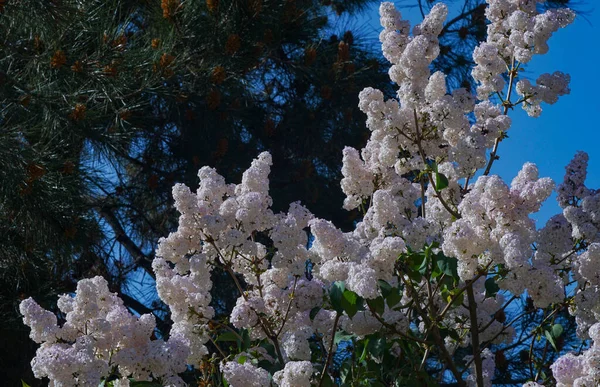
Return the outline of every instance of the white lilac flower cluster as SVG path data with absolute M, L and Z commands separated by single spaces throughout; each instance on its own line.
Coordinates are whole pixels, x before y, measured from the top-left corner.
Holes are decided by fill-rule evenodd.
M 390 3 L 384 3 L 381 7 L 381 19 L 384 30 L 380 36 L 385 57 L 393 64 L 389 77 L 401 87 L 398 92 L 401 108 L 384 101 L 380 92 L 372 89 L 367 89 L 361 93 L 361 108 L 368 116 L 367 126 L 374 131 L 391 127 L 401 128 L 408 135 L 415 124 L 413 119 L 415 107 L 419 118 L 426 114 L 437 124 L 435 117 L 443 117 L 443 125 L 438 125 L 437 139 L 444 138 L 456 150 L 448 149 L 448 154 L 460 155 L 464 159 L 485 157 L 485 150 L 477 152 L 471 148 L 480 150 L 487 141 L 475 135 L 477 128 L 469 128 L 463 114 L 472 111 L 474 98 L 464 89 L 456 90 L 451 97 L 446 95 L 445 78 L 441 73 L 430 75 L 428 66 L 439 53 L 437 38 L 447 12 L 443 4 L 436 4 L 423 23 L 414 28 L 413 37 L 409 36 L 409 24 L 400 20 L 400 15 Z M 509 70 L 517 69 L 513 59 L 518 63 L 527 63 L 533 54 L 544 54 L 547 50 L 546 41 L 554 31 L 569 24 L 574 18 L 573 11 L 551 9 L 541 14 L 537 12 L 536 1 L 490 0 L 486 13 L 492 22 L 488 27 L 488 39 L 475 49 L 473 56 L 476 66 L 473 71 L 474 78 L 479 82 L 478 97 L 485 102 L 492 92 L 500 92 L 506 87 L 502 74 Z M 558 72 L 552 75 L 544 74 L 538 80 L 538 86 L 528 88 L 525 79 L 517 90 L 527 94 L 526 108 L 538 110 L 540 101 L 555 103 L 557 96 L 568 93 L 568 76 Z M 414 153 L 414 149 L 406 145 L 407 138 L 399 139 L 399 144 L 374 133 L 373 140 L 378 140 L 385 145 L 380 158 L 392 161 L 393 157 L 382 157 L 392 153 L 393 145 L 400 145 L 404 150 Z M 418 160 L 403 160 L 404 169 L 418 165 Z M 498 133 L 489 133 L 482 125 L 478 125 L 492 142 Z M 509 120 L 501 124 L 500 130 L 506 130 L 510 124 Z M 447 145 L 443 144 L 431 144 L 430 149 L 424 144 L 426 150 L 435 150 L 436 145 Z M 469 168 L 482 167 L 472 160 Z M 436 153 L 426 152 L 428 156 L 437 157 Z M 460 139 L 465 142 L 459 146 Z
M 572 227 L 572 236 L 577 239 L 584 239 L 591 243 L 600 242 L 600 191 L 589 189 L 583 184 L 587 174 L 587 167 L 588 157 L 586 153 L 582 152 L 578 152 L 570 163 L 566 168 L 566 174 L 563 182 L 558 188 L 558 198 L 559 203 L 563 209 L 563 214 Z
M 361 91 L 359 106 L 367 115 L 367 125 L 372 132 L 369 142 L 361 152 L 345 148 L 342 187 L 346 195 L 345 208 L 353 209 L 370 200 L 371 205 L 355 232 L 355 239 L 370 240 L 382 230 L 402 238 L 407 245 L 413 247 L 432 241 L 443 241 L 444 253 L 459 258 L 461 278 L 471 278 L 478 268 L 492 262 L 504 264 L 513 271 L 502 285 L 519 295 L 528 287 L 538 306 L 547 305 L 563 297 L 562 279 L 538 260 L 530 265 L 531 247 L 537 234 L 530 216 L 550 194 L 555 186 L 550 179 L 538 179 L 536 166 L 528 163 L 509 187 L 497 176 L 481 176 L 463 196 L 458 180 L 469 176 L 487 164 L 486 151 L 493 147 L 510 127 L 510 120 L 501 107 L 487 98 L 491 92 L 503 90 L 506 86 L 502 73 L 513 72 L 510 79 L 518 77 L 517 66 L 528 62 L 533 54 L 546 53 L 546 41 L 554 31 L 572 22 L 574 14 L 569 10 L 550 10 L 540 14 L 534 1 L 490 1 L 486 13 L 491 21 L 488 39 L 474 51 L 474 77 L 479 83 L 478 102 L 464 89 L 457 90 L 451 95 L 446 94 L 445 76 L 441 73 L 430 74 L 428 66 L 438 53 L 437 38 L 447 12 L 443 4 L 437 4 L 421 25 L 415 27 L 410 37 L 409 27 L 390 3 L 383 3 L 380 9 L 383 31 L 380 36 L 385 57 L 393 64 L 389 76 L 399 85 L 398 100 L 385 101 L 381 91 L 370 88 Z M 439 162 L 437 172 L 449 178 L 449 185 L 443 192 L 437 192 L 433 183 L 428 185 L 426 195 L 427 217 L 417 217 L 416 199 L 419 195 L 418 183 L 403 182 L 403 176 L 412 171 L 427 171 L 426 159 Z M 558 96 L 568 93 L 568 76 L 558 72 L 552 75 L 542 75 L 538 80 L 538 85 L 526 91 L 528 105 L 538 105 L 542 101 L 554 104 Z M 516 89 L 525 92 L 527 81 L 523 79 Z M 465 115 L 474 112 L 475 122 L 471 124 Z M 545 279 L 538 284 L 531 279 L 540 276 Z M 456 221 L 456 212 L 463 217 Z M 364 260 L 356 257 L 352 261 Z
M 459 275 L 465 280 L 473 276 L 482 259 L 503 263 L 511 269 L 522 267 L 531 254 L 531 245 L 535 236 L 535 226 L 528 214 L 539 210 L 541 204 L 551 193 L 554 187 L 553 181 L 548 178 L 539 179 L 537 167 L 531 163 L 527 163 L 508 187 L 498 176 L 480 176 L 464 197 L 458 208 L 462 217 L 449 226 L 444 235 L 444 242 L 442 246 L 446 255 L 457 257 L 459 261 Z
M 231 386 L 309 386 L 315 377 L 311 340 L 336 349 L 334 337 L 341 329 L 360 338 L 383 330 L 388 338 L 401 338 L 417 327 L 424 336 L 433 328 L 424 316 L 415 316 L 414 310 L 448 311 L 435 322 L 458 333 L 459 339 L 445 339 L 448 348 L 471 345 L 471 324 L 478 324 L 481 340 L 493 344 L 512 340 L 514 331 L 500 317 L 505 301 L 501 294 L 487 296 L 482 274 L 494 267 L 503 272 L 498 285 L 518 297 L 526 292 L 538 308 L 563 301 L 565 285 L 571 278 L 560 274 L 573 266 L 579 288 L 574 310 L 583 336 L 600 317 L 600 192 L 584 188 L 587 156 L 580 152 L 569 166 L 557 196 L 564 213 L 551 218 L 543 229 L 537 231 L 531 218 L 555 187 L 549 178 L 539 178 L 536 165 L 527 162 L 510 185 L 488 173 L 498 145 L 511 125 L 506 106 L 511 106 L 510 93 L 498 103 L 488 95 L 506 89 L 503 73 L 516 82 L 520 65 L 528 62 L 533 54 L 547 52 L 546 41 L 553 32 L 571 22 L 574 14 L 561 9 L 538 13 L 535 0 L 488 0 L 489 36 L 472 54 L 476 65 L 472 75 L 479 83 L 477 96 L 462 88 L 447 94 L 445 74 L 430 73 L 429 66 L 439 53 L 438 38 L 447 14 L 446 6 L 437 3 L 414 31 L 390 2 L 380 5 L 383 55 L 393 64 L 388 75 L 399 86 L 398 99 L 384 100 L 383 92 L 368 87 L 359 94 L 359 107 L 366 115 L 371 136 L 363 150 L 344 148 L 341 188 L 346 195 L 344 209 L 363 209 L 363 216 L 352 232 L 343 232 L 328 220 L 318 219 L 299 203 L 292 203 L 286 213 L 273 214 L 269 192 L 270 153 L 262 152 L 244 173 L 240 184 L 229 184 L 213 168 L 201 167 L 197 192 L 179 183 L 172 191 L 180 215 L 178 230 L 160 240 L 153 265 L 159 297 L 170 307 L 173 324 L 168 341 L 149 339 L 155 324 L 150 315 L 133 318 L 101 279 L 81 281 L 75 298 L 64 296 L 58 303 L 68 322 L 59 327 L 55 316 L 28 299 L 21 304 L 21 311 L 35 341 L 43 343 L 33 364 L 36 377 L 48 376 L 55 385 L 96 384 L 116 366 L 119 376 L 140 379 L 159 378 L 169 385 L 182 384 L 176 375 L 188 365 L 198 365 L 209 352 L 206 346 L 215 325 L 211 296 L 211 272 L 215 267 L 229 274 L 241 293 L 228 319 L 233 328 L 247 330 L 251 340 L 269 343 L 276 353 L 267 353 L 261 346 L 240 356 L 221 359 L 220 370 Z M 459 287 L 472 287 L 475 304 L 456 303 L 429 287 L 427 276 L 417 281 L 398 271 L 399 257 L 427 246 L 433 246 L 434 253 L 458 259 Z M 367 302 L 381 297 L 381 281 L 400 290 L 398 307 L 385 304 L 379 312 L 363 307 L 350 314 L 337 312 L 327 294 L 337 280 Z M 541 75 L 535 87 L 523 79 L 514 85 L 531 112 L 539 113 L 539 102 L 553 103 L 568 91 L 568 75 Z M 489 385 L 494 369 L 494 355 L 486 349 L 483 353 L 483 376 Z M 257 364 L 266 361 L 281 369 L 272 375 Z M 487 170 L 469 185 L 477 170 Z M 414 280 L 415 289 L 403 284 Z M 474 370 L 466 382 L 473 384 Z M 476 308 L 475 322 L 469 309 Z
M 181 185 L 174 188 L 175 205 L 181 214 L 178 230 L 167 238 L 160 241 L 155 266 L 159 296 L 172 309 L 180 313 L 173 313 L 174 329 L 181 334 L 193 349 L 188 363 L 192 364 L 206 353 L 204 331 L 215 313 L 210 306 L 210 269 L 216 266 L 242 276 L 246 284 L 253 286 L 240 296 L 229 318 L 234 327 L 248 329 L 252 339 L 272 339 L 276 332 L 286 369 L 272 377 L 279 385 L 302 385 L 313 374 L 305 370 L 311 355 L 309 340 L 314 334 L 331 335 L 333 320 L 322 313 L 312 321 L 308 316 L 312 309 L 323 304 L 323 283 L 316 278 L 310 281 L 304 278 L 305 265 L 309 257 L 307 228 L 313 216 L 297 202 L 291 205 L 287 214 L 275 214 L 269 209 L 272 201 L 268 194 L 268 177 L 272 156 L 263 152 L 244 173 L 240 185 L 226 184 L 223 178 L 210 168 L 202 168 L 199 173 L 200 185 L 196 193 Z M 232 387 L 246 382 L 257 386 L 269 385 L 270 380 L 266 372 L 249 363 L 239 364 L 235 360 L 223 362 L 221 370 Z M 269 256 L 266 246 L 254 240 L 256 232 L 264 232 L 272 240 L 275 251 Z
M 573 266 L 572 276 L 578 281 L 577 293 L 575 297 L 575 302 L 571 307 L 571 313 L 576 316 L 578 335 L 586 339 L 589 328 L 600 319 L 600 269 L 600 191 L 587 188 L 584 183 L 587 174 L 588 154 L 579 151 L 567 166 L 563 182 L 557 189 L 557 199 L 564 212 L 556 217 L 561 223 L 561 227 L 556 227 L 555 238 L 555 244 L 563 245 L 562 254 L 555 256 L 555 260 Z M 574 241 L 580 244 L 579 254 L 574 254 L 573 247 Z M 565 249 L 567 241 L 571 238 L 572 249 Z
M 348 289 L 367 299 L 372 299 L 379 296 L 377 285 L 377 280 L 383 280 L 393 284 L 397 284 L 397 278 L 393 277 L 394 265 L 399 254 L 406 250 L 405 242 L 401 237 L 382 234 L 375 236 L 366 237 L 361 241 L 361 236 L 357 232 L 344 234 L 329 222 L 320 219 L 316 219 L 310 222 L 311 231 L 314 236 L 314 242 L 310 249 L 311 259 L 314 264 L 315 276 L 327 284 L 337 281 L 345 281 Z M 373 204 L 361 226 L 368 227 L 365 223 L 369 222 L 367 216 L 377 211 L 377 205 Z M 390 210 L 394 209 L 393 204 L 389 207 L 384 207 Z M 359 224 L 357 231 L 362 228 Z
M 309 361 L 294 361 L 286 363 L 284 370 L 278 371 L 274 374 L 273 379 L 279 386 L 284 387 L 311 386 L 311 378 L 313 371 L 313 364 Z
M 561 72 L 556 72 L 552 74 L 542 74 L 536 81 L 536 85 L 532 85 L 530 81 L 526 79 L 521 80 L 516 84 L 516 92 L 524 98 L 523 108 L 531 117 L 538 117 L 541 113 L 541 101 L 549 104 L 553 104 L 557 102 L 559 97 L 570 93 L 569 84 L 570 80 L 570 76 Z
M 24 323 L 31 328 L 30 337 L 36 342 L 41 344 L 32 363 L 33 374 L 39 378 L 48 377 L 52 386 L 98 386 L 102 379 L 111 375 L 121 377 L 121 385 L 128 385 L 128 376 L 140 381 L 158 379 L 166 385 L 177 386 L 185 385 L 177 374 L 186 370 L 185 362 L 189 349 L 185 343 L 173 337 L 169 341 L 151 340 L 155 327 L 154 315 L 146 314 L 137 318 L 130 313 L 116 294 L 109 291 L 107 282 L 101 276 L 79 281 L 75 297 L 67 294 L 60 297 L 58 305 L 65 322 L 59 327 L 56 316 L 52 312 L 45 310 L 30 298 L 23 301 L 20 306 L 20 311 L 24 318 Z M 117 373 L 111 374 L 116 367 Z
M 237 361 L 231 361 L 223 364 L 221 367 L 221 371 L 228 382 L 232 387 L 242 386 L 253 387 L 266 387 L 270 386 L 270 378 L 269 373 L 265 370 L 257 367 L 248 362 L 241 364 Z
M 441 164 L 446 163 L 445 172 L 454 175 L 453 181 L 473 175 L 475 171 L 486 166 L 486 153 L 509 129 L 511 121 L 502 105 L 488 99 L 490 93 L 502 91 L 507 85 L 502 75 L 510 71 L 517 92 L 524 96 L 520 103 L 531 112 L 540 112 L 540 102 L 555 103 L 558 97 L 569 92 L 569 76 L 559 72 L 540 76 L 535 87 L 526 80 L 517 81 L 519 65 L 527 63 L 533 53 L 546 53 L 545 42 L 558 27 L 563 27 L 573 20 L 573 11 L 551 9 L 542 14 L 538 13 L 535 1 L 490 0 L 487 13 L 491 21 L 488 40 L 476 48 L 473 57 L 476 64 L 472 74 L 479 83 L 477 98 L 464 89 L 457 89 L 451 94 L 447 93 L 445 75 L 440 72 L 430 74 L 429 66 L 439 53 L 438 37 L 448 11 L 443 4 L 436 4 L 421 24 L 414 27 L 412 36 L 407 22 L 401 20 L 400 14 L 391 3 L 383 3 L 380 8 L 381 22 L 384 29 L 380 35 L 384 56 L 391 62 L 390 77 L 399 87 L 397 100 L 385 100 L 382 91 L 367 87 L 359 94 L 359 107 L 367 116 L 367 126 L 372 132 L 366 147 L 359 152 L 351 148 L 344 149 L 342 188 L 347 197 L 344 203 L 345 208 L 351 210 L 375 198 L 375 191 L 393 188 L 406 173 L 428 169 L 427 160 L 433 160 Z M 447 210 L 439 211 L 438 194 L 430 188 L 427 197 L 428 206 L 435 208 L 429 218 L 448 225 L 450 218 Z M 459 188 L 455 185 L 441 195 L 455 208 L 459 203 Z M 418 192 L 416 188 L 405 196 L 407 202 Z M 473 112 L 476 121 L 471 123 L 467 117 Z M 518 40 L 518 36 L 527 36 L 525 43 Z M 410 215 L 407 223 L 415 223 Z M 432 226 L 421 224 L 419 228 Z
M 493 93 L 502 92 L 505 87 L 505 81 L 502 75 L 506 70 L 506 63 L 515 61 L 524 64 L 530 62 L 534 54 L 545 54 L 548 50 L 547 40 L 560 28 L 564 28 L 574 20 L 576 14 L 568 9 L 549 9 L 539 14 L 537 6 L 542 0 L 487 0 L 489 5 L 486 9 L 486 16 L 491 22 L 488 26 L 488 40 L 476 48 L 473 57 L 476 65 L 472 72 L 473 77 L 480 83 L 477 90 L 478 98 L 485 100 Z M 541 111 L 539 101 L 553 103 L 558 95 L 568 92 L 568 77 L 560 72 L 553 75 L 546 74 L 538 78 L 538 87 L 532 87 L 528 81 L 524 81 L 516 90 L 522 95 L 533 95 L 534 99 L 524 106 L 530 115 L 538 116 Z
M 600 323 L 596 323 L 589 328 L 589 337 L 594 341 L 591 347 L 581 354 L 567 353 L 556 360 L 551 367 L 553 375 L 557 383 L 557 387 L 592 387 L 600 385 L 600 343 Z

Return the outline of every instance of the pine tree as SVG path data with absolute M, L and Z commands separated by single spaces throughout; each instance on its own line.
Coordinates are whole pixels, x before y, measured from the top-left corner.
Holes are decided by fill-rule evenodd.
M 332 31 L 327 20 L 343 13 L 357 13 L 369 2 L 364 0 L 326 2 L 302 0 L 272 1 L 150 1 L 116 0 L 102 1 L 2 1 L 0 11 L 0 71 L 2 198 L 0 209 L 2 242 L 0 306 L 4 320 L 2 336 L 5 346 L 21 348 L 1 363 L 12 372 L 9 385 L 23 377 L 32 385 L 34 378 L 26 376 L 33 350 L 15 308 L 20 298 L 32 296 L 50 308 L 57 294 L 73 291 L 76 280 L 98 274 L 109 277 L 113 291 L 119 291 L 133 311 L 140 313 L 154 311 L 165 320 L 159 306 L 134 296 L 125 279 L 151 273 L 152 250 L 158 238 L 167 234 L 176 220 L 169 192 L 176 181 L 196 186 L 198 167 L 209 164 L 234 180 L 260 150 L 271 149 L 275 160 L 273 176 L 276 205 L 302 199 L 317 215 L 332 217 L 341 224 L 351 225 L 353 215 L 341 211 L 342 193 L 338 186 L 343 145 L 361 146 L 365 139 L 364 120 L 356 105 L 361 88 L 374 85 L 392 91 L 378 59 L 351 31 Z M 226 296 L 216 297 L 223 311 L 231 309 Z

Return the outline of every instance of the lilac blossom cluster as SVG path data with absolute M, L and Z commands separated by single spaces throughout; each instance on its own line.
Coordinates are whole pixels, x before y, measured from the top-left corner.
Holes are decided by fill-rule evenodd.
M 214 168 L 201 167 L 196 193 L 180 183 L 173 188 L 174 204 L 180 214 L 178 229 L 159 242 L 153 265 L 159 297 L 170 307 L 173 326 L 168 341 L 150 339 L 154 326 L 153 316 L 132 317 L 101 278 L 81 281 L 75 297 L 63 296 L 58 304 L 67 321 L 58 327 L 56 317 L 30 299 L 21 303 L 21 312 L 34 340 L 42 345 L 32 364 L 37 377 L 48 376 L 55 385 L 93 385 L 114 372 L 126 385 L 128 376 L 140 380 L 158 378 L 166 385 L 182 385 L 178 375 L 188 365 L 197 366 L 209 354 L 206 345 L 218 323 L 211 302 L 211 271 L 216 267 L 230 275 L 240 294 L 225 326 L 247 330 L 252 341 L 268 342 L 275 350 L 270 354 L 258 346 L 220 361 L 220 371 L 231 386 L 308 386 L 319 377 L 310 343 L 316 341 L 330 352 L 336 350 L 336 333 L 345 332 L 359 338 L 382 331 L 390 338 L 410 337 L 409 332 L 424 336 L 433 329 L 429 318 L 413 314 L 411 309 L 438 313 L 435 322 L 458 334 L 437 344 L 452 356 L 458 348 L 473 345 L 472 331 L 478 331 L 478 341 L 497 344 L 514 340 L 514 329 L 499 317 L 508 303 L 501 293 L 487 296 L 484 282 L 492 267 L 505 272 L 497 285 L 516 296 L 528 294 L 539 309 L 565 301 L 566 271 L 573 266 L 578 286 L 572 313 L 577 317 L 582 337 L 589 334 L 596 343 L 600 316 L 600 193 L 584 186 L 587 156 L 580 152 L 568 167 L 564 181 L 557 189 L 562 212 L 537 231 L 531 216 L 551 194 L 556 184 L 548 178 L 540 178 L 536 165 L 527 162 L 509 185 L 490 171 L 499 145 L 510 127 L 509 108 L 521 104 L 533 115 L 539 115 L 541 102 L 552 104 L 569 91 L 567 74 L 541 75 L 535 86 L 519 77 L 518 70 L 536 54 L 546 53 L 549 35 L 573 21 L 573 12 L 564 9 L 538 13 L 536 0 L 488 0 L 488 39 L 475 49 L 473 77 L 478 81 L 477 96 L 463 88 L 447 93 L 445 74 L 428 69 L 439 53 L 438 39 L 448 12 L 444 4 L 436 4 L 422 22 L 412 29 L 390 2 L 380 6 L 382 30 L 380 37 L 384 56 L 391 62 L 390 79 L 398 85 L 397 99 L 385 100 L 382 92 L 369 87 L 359 94 L 359 107 L 366 115 L 371 136 L 363 150 L 344 148 L 341 186 L 346 210 L 362 209 L 363 215 L 353 231 L 344 232 L 327 220 L 316 218 L 297 201 L 284 213 L 273 213 L 269 193 L 270 154 L 263 151 L 243 174 L 240 184 L 228 184 Z M 472 299 L 457 304 L 430 286 L 429 277 L 413 280 L 397 268 L 401 256 L 433 245 L 433 253 L 458 259 L 458 287 L 470 288 Z M 367 302 L 381 297 L 381 282 L 400 290 L 398 305 L 385 304 L 379 312 L 367 307 L 347 314 L 335 309 L 328 293 L 337 282 Z M 595 346 L 582 356 L 567 355 L 558 360 L 553 369 L 560 384 L 575 385 L 575 380 L 597 380 Z M 465 382 L 476 386 L 477 371 L 488 386 L 494 373 L 494 353 L 482 348 L 479 364 L 468 358 L 473 367 Z M 280 364 L 272 375 L 260 365 Z M 511 101 L 513 87 L 522 99 Z
M 506 86 L 505 81 L 502 75 L 510 64 L 516 62 L 522 64 L 529 63 L 534 54 L 544 54 L 548 52 L 548 46 L 547 42 L 553 33 L 571 23 L 575 17 L 575 13 L 568 9 L 549 9 L 543 13 L 539 13 L 537 7 L 541 0 L 488 0 L 489 5 L 486 10 L 486 16 L 489 20 L 487 41 L 481 44 L 474 52 L 473 58 L 476 65 L 471 75 L 480 83 L 477 89 L 478 97 L 483 100 L 488 98 L 492 93 L 501 93 Z M 553 75 L 544 74 L 537 81 L 538 87 L 532 87 L 528 81 L 523 79 L 521 87 L 516 90 L 522 95 L 529 94 L 535 96 L 533 101 L 523 105 L 531 116 L 538 116 L 541 111 L 539 101 L 554 103 L 557 96 L 568 93 L 568 83 L 569 79 L 567 75 L 558 72 Z
M 591 326 L 600 320 L 600 281 L 598 265 L 600 261 L 600 191 L 587 188 L 584 183 L 587 173 L 588 156 L 583 152 L 578 152 L 567 167 L 563 183 L 557 189 L 558 193 L 557 198 L 559 204 L 563 209 L 563 213 L 557 216 L 563 225 L 555 232 L 560 235 L 557 240 L 573 239 L 579 247 L 578 254 L 568 253 L 554 258 L 562 265 L 571 265 L 573 269 L 573 276 L 577 281 L 578 285 L 574 302 L 571 306 L 571 313 L 576 316 L 578 334 L 582 337 L 588 337 L 588 332 Z
M 592 346 L 579 355 L 572 353 L 567 353 L 556 360 L 551 367 L 553 375 L 557 382 L 557 387 L 588 387 L 600 385 L 600 343 L 600 323 L 596 323 L 589 328 L 589 336 L 593 341 Z
M 67 293 L 59 298 L 58 306 L 64 321 L 59 325 L 56 317 L 52 312 L 45 310 L 32 299 L 28 298 L 21 303 L 20 310 L 26 324 L 31 328 L 30 338 L 41 345 L 32 363 L 33 374 L 38 378 L 49 377 L 51 386 L 98 386 L 103 379 L 114 375 L 116 369 L 120 378 L 117 383 L 121 386 L 129 386 L 129 377 L 139 381 L 152 380 L 161 380 L 165 385 L 184 386 L 184 382 L 177 374 L 185 371 L 189 347 L 175 335 L 167 341 L 159 340 L 151 340 L 155 327 L 155 317 L 148 313 L 137 318 L 131 314 L 117 295 L 109 291 L 107 281 L 102 276 L 79 281 L 75 297 Z

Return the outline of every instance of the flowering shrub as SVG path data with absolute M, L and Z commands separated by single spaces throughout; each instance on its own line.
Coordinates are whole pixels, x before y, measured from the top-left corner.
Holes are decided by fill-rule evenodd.
M 537 166 L 527 162 L 509 185 L 490 171 L 510 127 L 509 109 L 521 105 L 532 117 L 541 114 L 541 103 L 552 104 L 568 91 L 569 76 L 559 72 L 539 76 L 535 85 L 518 74 L 534 55 L 546 53 L 550 34 L 574 21 L 574 12 L 554 8 L 538 14 L 536 0 L 488 0 L 488 40 L 475 49 L 473 76 L 478 83 L 476 96 L 461 88 L 448 94 L 444 73 L 430 73 L 429 66 L 439 53 L 438 39 L 448 10 L 438 3 L 413 31 L 390 2 L 380 5 L 383 55 L 391 62 L 390 79 L 398 85 L 398 98 L 385 101 L 382 92 L 368 87 L 360 93 L 359 107 L 366 115 L 371 138 L 362 150 L 344 149 L 341 187 L 346 195 L 345 209 L 362 209 L 363 217 L 352 232 L 343 232 L 326 220 L 314 218 L 300 203 L 292 203 L 287 213 L 273 214 L 268 190 L 271 155 L 262 152 L 244 173 L 240 184 L 227 184 L 214 168 L 204 167 L 199 170 L 200 185 L 195 193 L 180 183 L 173 188 L 176 209 L 180 212 L 179 229 L 160 241 L 153 264 L 158 295 L 170 308 L 173 325 L 168 339 L 153 339 L 154 323 L 152 315 L 133 317 L 101 277 L 80 281 L 75 297 L 64 295 L 58 305 L 65 322 L 59 327 L 55 315 L 28 299 L 20 304 L 25 323 L 31 327 L 31 338 L 42 345 L 31 365 L 37 377 L 49 377 L 53 386 L 111 384 L 115 386 L 153 380 L 166 385 L 185 385 L 178 375 L 190 365 L 201 370 L 199 384 L 232 386 L 427 385 L 452 381 L 462 386 L 490 386 L 497 361 L 491 345 L 516 341 L 514 322 L 506 320 L 505 311 L 514 299 L 526 293 L 532 300 L 532 308 L 545 308 L 547 317 L 529 337 L 543 337 L 554 347 L 563 329 L 550 318 L 567 307 L 576 318 L 581 339 L 600 340 L 600 276 L 596 267 L 600 259 L 600 192 L 585 187 L 587 155 L 580 151 L 567 167 L 564 181 L 556 188 L 562 211 L 538 231 L 531 217 L 556 187 L 550 178 L 539 178 Z M 532 364 L 530 387 L 554 379 L 561 386 L 597 386 L 600 382 L 600 348 L 595 344 L 580 354 L 567 353 L 552 364 L 552 375 L 545 375 Z M 210 294 L 213 267 L 228 273 L 240 292 L 236 304 L 226 320 L 216 320 Z

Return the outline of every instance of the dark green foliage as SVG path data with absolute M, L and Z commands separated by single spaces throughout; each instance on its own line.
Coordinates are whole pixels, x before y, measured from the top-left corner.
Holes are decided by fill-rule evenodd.
M 149 300 L 128 297 L 123 284 L 131 272 L 151 272 L 150 264 L 156 240 L 173 229 L 177 218 L 169 195 L 174 182 L 183 182 L 193 188 L 198 184 L 196 173 L 201 165 L 212 165 L 230 181 L 237 181 L 252 159 L 263 149 L 273 152 L 272 187 L 276 210 L 286 209 L 288 202 L 302 200 L 317 214 L 349 227 L 354 215 L 341 211 L 342 195 L 339 186 L 342 146 L 360 147 L 365 141 L 364 119 L 357 107 L 359 90 L 369 85 L 391 90 L 379 59 L 348 31 L 341 31 L 338 38 L 328 27 L 328 17 L 365 8 L 366 0 L 323 3 L 316 1 L 146 1 L 122 0 L 3 1 L 0 16 L 0 106 L 0 155 L 1 279 L 0 305 L 7 337 L 16 337 L 14 347 L 32 347 L 18 318 L 19 299 L 31 296 L 46 307 L 52 307 L 58 294 L 74 290 L 77 279 L 101 274 L 110 279 L 113 290 L 121 292 L 132 310 L 146 314 L 156 307 L 159 317 L 168 317 Z M 238 292 L 216 272 L 219 293 L 215 294 L 215 306 L 220 313 L 230 310 Z M 33 352 L 27 351 L 15 372 L 15 381 L 26 375 Z M 32 385 L 36 383 L 30 375 L 24 378 Z

